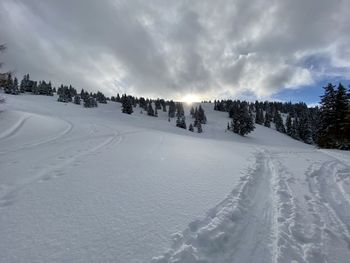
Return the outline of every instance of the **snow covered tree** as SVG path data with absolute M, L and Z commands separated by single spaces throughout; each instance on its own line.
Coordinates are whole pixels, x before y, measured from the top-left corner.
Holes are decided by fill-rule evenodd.
M 202 124 L 206 124 L 207 120 L 205 113 L 202 107 L 201 106 L 200 104 L 198 108 L 198 109 L 195 113 L 195 117 L 198 121 L 198 122 Z
M 198 133 L 202 133 L 203 131 L 201 122 L 198 122 L 197 127 L 197 131 Z
M 175 116 L 176 107 L 174 102 L 172 100 L 169 102 L 168 117 L 170 118 L 174 118 Z
M 274 119 L 276 130 L 282 133 L 285 133 L 286 132 L 283 122 L 283 120 L 280 113 L 277 111 L 276 110 Z
M 190 113 L 191 117 L 194 118 L 195 116 L 195 111 L 193 106 L 191 106 Z
M 180 102 L 178 102 L 174 105 L 176 105 L 176 117 L 180 117 L 184 116 L 184 108 L 182 103 Z
M 97 102 L 99 103 L 106 104 L 107 102 L 107 100 L 105 96 L 102 92 L 98 91 L 95 97 L 96 97 Z
M 271 121 L 271 117 L 269 113 L 267 111 L 265 114 L 264 126 L 267 127 L 271 127 L 271 123 L 270 125 Z
M 82 104 L 81 103 L 81 99 L 79 95 L 76 95 L 74 98 L 74 103 L 78 105 Z
M 307 114 L 307 112 L 303 112 L 299 120 L 297 128 L 298 128 L 298 137 L 304 142 L 310 144 L 312 143 L 312 133 L 309 118 Z
M 194 132 L 194 128 L 192 124 L 192 122 L 189 126 L 189 131 Z
M 122 112 L 127 114 L 131 114 L 133 113 L 133 109 L 132 102 L 130 96 L 126 96 L 126 94 L 124 94 L 121 99 L 122 105 Z
M 350 149 L 350 130 L 348 130 L 349 124 L 348 122 L 350 111 L 349 99 L 347 95 L 346 90 L 343 85 L 339 83 L 335 96 L 335 114 L 334 135 L 335 147 L 341 149 Z
M 290 114 L 289 114 L 286 119 L 286 133 L 288 136 L 292 136 L 292 119 Z
M 336 122 L 335 124 L 336 116 L 336 105 L 335 107 L 336 99 L 336 95 L 335 86 L 330 83 L 324 88 L 324 95 L 321 96 L 321 101 L 320 120 L 318 132 L 318 139 L 317 143 L 320 147 L 331 148 L 335 146 L 334 138 L 335 130 Z
M 185 117 L 183 116 L 177 116 L 176 126 L 180 128 L 186 129 L 187 128 L 185 120 Z
M 3 105 L 5 104 L 6 100 L 0 93 L 0 114 L 2 110 L 3 111 L 4 110 L 4 106 Z
M 255 122 L 256 123 L 261 125 L 264 124 L 264 114 L 262 109 L 258 108 L 256 109 Z
M 152 106 L 152 105 L 151 101 L 148 106 L 147 113 L 147 115 L 151 116 L 155 116 L 155 112 Z
M 246 103 L 238 103 L 237 107 L 235 107 L 235 109 L 232 113 L 232 122 L 231 126 L 233 132 L 239 134 L 243 136 L 249 133 L 255 129 L 253 118 L 253 117 L 249 112 L 248 107 Z

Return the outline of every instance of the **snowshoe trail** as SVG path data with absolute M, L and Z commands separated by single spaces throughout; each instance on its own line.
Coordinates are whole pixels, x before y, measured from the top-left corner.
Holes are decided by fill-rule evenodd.
M 298 169 L 305 172 L 300 174 L 285 166 L 286 157 L 303 158 L 314 151 L 273 151 L 260 149 L 255 155 L 255 162 L 241 178 L 240 182 L 227 198 L 214 208 L 209 211 L 204 219 L 192 222 L 184 232 L 174 234 L 171 249 L 161 256 L 153 258 L 153 263 L 174 262 L 273 262 L 341 262 L 350 255 L 350 218 L 348 214 L 350 210 L 350 167 L 338 160 L 325 162 L 308 159 Z M 299 197 L 297 189 L 302 190 L 308 194 Z
M 313 206 L 314 217 L 317 219 L 321 235 L 320 250 L 324 251 L 327 256 L 323 262 L 331 262 L 329 261 L 339 262 L 344 258 L 348 258 L 350 255 L 350 218 L 349 214 L 350 208 L 350 167 L 343 163 L 337 160 L 332 161 L 328 161 L 321 164 L 320 167 L 310 170 L 308 174 L 308 186 L 312 195 L 308 202 Z M 348 250 L 339 249 L 346 246 Z
M 182 233 L 173 234 L 173 244 L 171 249 L 162 256 L 154 258 L 152 262 L 255 262 L 274 262 L 274 254 L 278 249 L 278 244 L 274 241 L 278 232 L 275 218 L 274 191 L 271 187 L 273 178 L 274 168 L 269 156 L 266 151 L 259 151 L 255 156 L 255 164 L 242 175 L 239 183 L 229 196 L 217 206 L 209 211 L 204 219 L 195 221 L 189 224 L 189 227 Z

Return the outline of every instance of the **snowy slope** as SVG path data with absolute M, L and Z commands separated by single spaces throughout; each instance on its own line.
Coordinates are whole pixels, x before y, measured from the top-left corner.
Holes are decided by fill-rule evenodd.
M 347 152 L 318 150 L 267 128 L 260 126 L 246 138 L 224 131 L 228 120 L 226 113 L 213 111 L 210 104 L 204 105 L 208 121 L 203 134 L 192 133 L 175 127 L 174 119 L 169 124 L 166 114 L 159 111 L 160 118 L 148 117 L 137 108 L 132 116 L 120 113 L 120 104 L 111 102 L 96 109 L 85 109 L 78 105 L 58 103 L 51 97 L 24 95 L 7 97 L 7 110 L 0 114 L 0 235 L 5 242 L 0 243 L 1 262 L 265 262 L 346 262 L 350 255 L 350 156 Z

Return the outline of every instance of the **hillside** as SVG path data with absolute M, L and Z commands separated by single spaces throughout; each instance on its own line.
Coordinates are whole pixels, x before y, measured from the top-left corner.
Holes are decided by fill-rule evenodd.
M 121 113 L 120 104 L 113 102 L 89 110 L 73 104 L 58 103 L 56 97 L 24 95 L 18 96 L 8 95 L 6 110 L 0 113 L 0 235 L 5 242 L 0 243 L 1 262 L 236 262 L 346 262 L 350 255 L 350 153 L 345 151 L 321 150 L 295 140 L 274 130 L 258 125 L 254 132 L 245 137 L 224 131 L 229 120 L 227 113 L 213 111 L 213 104 L 202 104 L 208 119 L 201 135 L 177 128 L 173 120 L 169 123 L 166 113 L 159 111 L 159 118 L 146 116 L 136 107 L 133 116 Z

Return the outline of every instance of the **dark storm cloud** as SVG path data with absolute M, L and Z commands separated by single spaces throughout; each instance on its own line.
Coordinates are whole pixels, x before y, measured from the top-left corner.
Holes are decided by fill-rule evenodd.
M 195 93 L 207 97 L 213 97 L 244 94 L 248 93 L 260 97 L 266 97 L 282 89 L 291 88 L 313 83 L 318 78 L 330 75 L 339 75 L 345 78 L 349 78 L 350 56 L 349 17 L 346 12 L 350 9 L 349 1 L 302 0 L 202 1 L 164 1 L 160 0 L 144 1 L 103 1 L 83 0 L 79 1 L 29 0 L 0 0 L 0 42 L 6 42 L 8 49 L 4 57 L 7 68 L 16 70 L 19 75 L 29 72 L 36 79 L 50 79 L 57 83 L 71 83 L 77 87 L 92 90 L 103 89 L 108 95 L 125 91 L 139 95 L 173 97 L 178 98 L 187 93 Z

